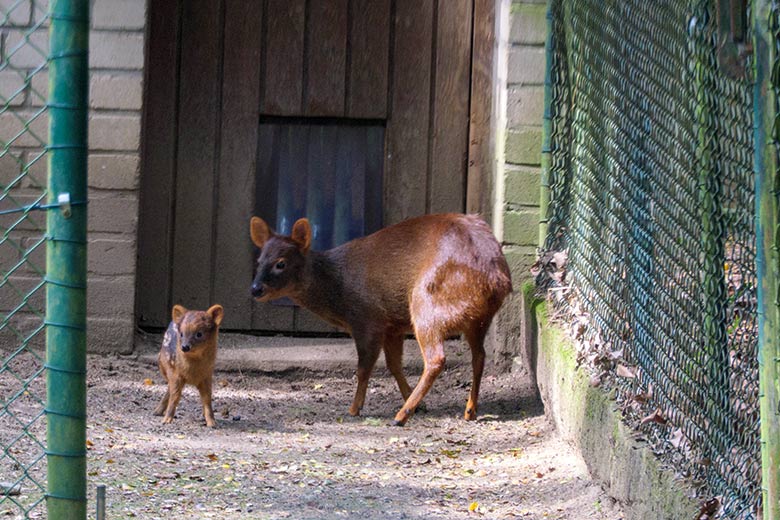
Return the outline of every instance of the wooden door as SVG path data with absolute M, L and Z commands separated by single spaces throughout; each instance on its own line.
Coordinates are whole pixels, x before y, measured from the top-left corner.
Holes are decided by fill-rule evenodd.
M 321 199 L 309 207 L 296 207 L 313 220 L 326 214 L 338 230 L 328 234 L 336 242 L 421 214 L 465 210 L 468 164 L 473 0 L 163 0 L 150 0 L 140 219 L 137 310 L 140 326 L 164 327 L 174 302 L 196 309 L 220 302 L 226 309 L 224 329 L 312 332 L 331 330 L 302 309 L 253 302 L 248 289 L 253 275 L 254 251 L 248 236 L 248 219 L 255 213 L 277 224 L 280 212 L 290 212 L 279 185 L 331 170 L 311 166 L 332 156 L 338 165 L 331 174 L 342 180 L 324 213 Z M 301 164 L 276 162 L 283 142 L 293 158 L 313 154 L 314 159 Z M 361 223 L 335 224 L 346 208 L 363 219 Z

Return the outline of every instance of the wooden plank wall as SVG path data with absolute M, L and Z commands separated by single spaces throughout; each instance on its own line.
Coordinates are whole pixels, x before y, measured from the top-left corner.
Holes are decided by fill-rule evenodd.
M 270 116 L 324 117 L 345 117 L 357 119 L 383 119 L 387 117 L 387 81 L 389 56 L 390 0 L 267 0 L 262 46 L 264 59 L 260 80 L 262 86 L 261 113 Z
M 259 127 L 263 116 L 350 120 L 367 119 L 385 127 L 384 132 L 365 135 L 368 148 L 383 147 L 383 155 L 348 160 L 365 160 L 383 183 L 383 226 L 423 213 L 465 210 L 466 198 L 471 77 L 472 17 L 475 0 L 151 0 L 141 205 L 139 229 L 139 279 L 138 312 L 140 325 L 165 326 L 173 302 L 199 308 L 218 301 L 227 307 L 225 329 L 287 330 L 307 321 L 285 312 L 262 309 L 249 298 L 248 287 L 255 265 L 246 227 L 259 197 L 270 196 L 256 185 L 291 181 L 285 176 L 264 180 L 262 170 L 274 157 L 258 156 L 259 144 L 275 137 Z M 301 166 L 294 161 L 308 159 L 282 154 L 289 158 L 286 172 Z
M 259 78 L 261 65 L 262 10 L 260 2 L 243 0 L 225 0 L 224 46 L 219 167 L 217 180 L 216 243 L 213 259 L 212 301 L 221 303 L 225 309 L 225 328 L 251 329 L 252 305 L 247 303 L 249 292 L 247 280 L 251 280 L 254 274 L 253 247 L 248 238 L 248 222 L 254 212 L 257 163 L 254 151 L 258 142 L 258 131 L 260 87 L 259 81 L 248 81 L 247 78 Z
M 493 218 L 491 201 L 495 168 L 494 153 L 495 145 L 494 99 L 493 70 L 495 59 L 494 53 L 496 14 L 496 0 L 474 0 L 471 78 L 471 90 L 469 136 L 469 158 L 467 176 L 467 192 L 466 211 L 473 213 L 480 212 L 488 223 Z
M 188 0 L 183 3 L 181 34 L 181 57 L 179 87 L 179 115 L 174 233 L 172 284 L 176 302 L 191 309 L 205 309 L 210 305 L 212 298 L 212 256 L 216 247 L 214 232 L 216 171 L 219 137 L 217 121 L 220 113 L 221 86 L 220 71 L 222 56 L 222 29 L 221 2 L 210 0 Z
M 387 96 L 388 88 L 388 72 L 391 17 L 391 0 L 351 0 L 350 9 L 349 45 L 346 87 L 346 116 L 352 118 L 386 119 L 388 112 Z
M 171 264 L 173 237 L 173 216 L 175 165 L 175 152 L 177 138 L 178 88 L 178 69 L 179 1 L 161 2 L 149 2 L 148 41 L 154 52 L 147 52 L 143 131 L 142 174 L 140 179 L 139 228 L 139 260 L 137 264 L 137 281 L 136 316 L 140 325 L 162 326 L 170 317 Z
M 428 158 L 432 60 L 434 0 L 399 0 L 395 5 L 395 18 L 393 26 L 393 48 L 391 68 L 392 115 L 387 124 L 385 175 L 385 222 L 392 225 L 408 217 L 426 213 L 427 194 L 429 181 Z
M 391 224 L 419 214 L 464 210 L 468 145 L 468 129 L 471 45 L 472 0 L 397 0 L 394 5 L 393 50 L 391 57 L 391 115 L 387 124 L 387 159 L 385 165 L 385 224 Z
M 261 113 L 273 115 L 299 115 L 303 97 L 303 81 L 305 13 L 306 0 L 267 0 L 265 16 L 266 28 L 263 32 L 263 66 L 260 79 L 262 95 L 261 102 Z
M 471 1 L 448 2 L 445 9 L 440 0 L 437 16 L 436 29 L 438 36 L 433 58 L 434 89 L 432 97 L 432 128 L 429 147 L 430 167 L 427 213 L 437 213 L 451 211 L 464 211 L 466 171 L 468 148 L 470 65 L 471 53 L 472 8 Z
M 305 31 L 305 45 L 306 53 L 303 70 L 304 78 L 303 105 L 302 110 L 305 114 L 338 117 L 345 115 L 345 103 L 348 18 L 348 0 L 332 0 L 328 2 L 311 2 L 306 18 L 307 24 Z

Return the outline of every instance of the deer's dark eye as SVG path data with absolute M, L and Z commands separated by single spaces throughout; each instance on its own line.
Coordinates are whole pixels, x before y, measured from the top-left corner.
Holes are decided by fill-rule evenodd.
M 198 339 L 201 339 L 203 336 L 204 335 L 203 332 L 199 331 L 200 332 L 197 332 L 195 336 L 197 340 Z
M 280 271 L 285 269 L 286 265 L 285 261 L 284 260 L 280 260 L 275 264 L 275 268 Z

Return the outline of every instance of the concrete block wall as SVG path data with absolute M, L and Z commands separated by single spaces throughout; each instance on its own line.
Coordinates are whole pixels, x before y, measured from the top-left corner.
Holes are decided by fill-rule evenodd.
M 88 229 L 89 233 L 88 266 L 88 349 L 93 352 L 131 352 L 133 347 L 135 285 L 140 162 L 140 142 L 146 9 L 146 0 L 93 0 L 90 39 L 89 145 L 88 179 L 90 198 Z
M 48 52 L 48 27 L 45 22 L 48 5 L 38 0 L 0 0 L 0 61 L 3 65 L 0 75 L 0 104 L 4 109 L 0 117 L 0 187 L 3 192 L 2 210 L 16 209 L 39 201 L 46 186 L 45 166 L 48 120 L 44 106 L 46 100 L 45 91 L 36 90 L 38 80 L 47 74 L 41 67 L 45 65 Z M 44 342 L 41 313 L 45 306 L 45 288 L 42 270 L 45 265 L 45 247 L 46 211 L 30 211 L 25 218 L 20 212 L 0 216 L 0 269 L 3 279 L 0 289 L 0 315 L 4 324 L 0 334 L 0 349 L 17 348 L 26 339 L 32 347 L 42 347 Z
M 93 352 L 131 352 L 133 343 L 141 120 L 146 8 L 145 0 L 92 0 L 91 5 L 90 52 L 88 184 L 89 188 L 88 227 L 88 349 Z M 31 29 L 47 17 L 48 0 L 0 0 L 0 12 L 6 12 L 0 30 L 0 45 L 11 66 L 0 74 L 0 94 L 24 120 L 42 110 L 48 96 L 48 75 L 45 68 L 37 72 L 26 87 L 19 70 L 29 74 L 43 63 L 48 52 L 48 21 L 44 21 L 37 30 Z M 23 203 L 40 192 L 47 182 L 44 150 L 48 121 L 44 111 L 30 126 L 31 132 L 14 142 L 14 148 L 0 160 L 0 181 L 5 186 L 18 176 L 23 166 L 29 164 L 28 175 L 14 189 L 16 201 Z M 10 111 L 0 116 L 0 127 L 5 138 L 24 128 L 18 117 Z M 35 265 L 42 269 L 45 265 L 45 248 L 39 247 L 32 256 Z M 16 285 L 25 286 L 40 275 L 20 271 Z M 39 229 L 45 229 L 45 215 L 41 212 L 32 217 Z M 19 239 L 26 248 L 34 239 L 34 232 Z M 2 258 L 4 269 L 18 259 L 18 252 L 12 251 L 14 257 L 6 261 Z M 7 291 L 9 299 L 20 299 L 14 291 Z M 43 299 L 43 290 L 34 296 Z M 42 159 L 34 162 L 35 155 L 41 155 Z M 24 225 L 16 233 L 25 233 Z
M 544 79 L 545 73 L 546 3 L 542 1 L 524 0 L 513 0 L 511 7 L 509 43 L 507 62 L 507 119 L 504 178 L 505 194 L 504 231 L 505 253 L 512 269 L 516 287 L 530 279 L 529 269 L 535 260 L 538 237 L 542 126 L 544 107 Z
M 531 280 L 530 268 L 536 258 L 538 238 L 542 132 L 542 119 L 544 111 L 544 94 L 546 19 L 546 2 L 542 0 L 513 0 L 508 8 L 509 23 L 506 36 L 506 128 L 497 134 L 504 136 L 503 174 L 503 250 L 511 269 L 515 293 L 505 303 L 496 320 L 499 343 L 493 353 L 493 363 L 498 370 L 512 369 L 531 388 L 535 388 L 535 334 L 529 320 L 528 303 L 522 296 L 522 287 Z

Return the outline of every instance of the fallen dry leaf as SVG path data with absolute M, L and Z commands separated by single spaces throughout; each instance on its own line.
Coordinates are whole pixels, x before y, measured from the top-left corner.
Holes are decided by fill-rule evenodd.
M 459 455 L 461 450 L 453 450 L 443 449 L 442 448 L 441 453 L 449 458 L 457 458 Z
M 669 439 L 670 444 L 675 448 L 679 448 L 684 441 L 684 436 L 682 431 L 679 427 L 678 429 L 674 430 L 670 436 Z
M 663 416 L 659 407 L 655 411 L 641 420 L 641 424 L 645 424 L 651 422 L 662 424 L 666 424 L 667 420 Z
M 636 368 L 630 368 L 622 364 L 618 364 L 616 369 L 616 373 L 619 377 L 630 378 L 636 378 Z
M 707 520 L 711 519 L 713 515 L 717 512 L 720 506 L 720 500 L 716 497 L 705 502 L 702 506 L 696 519 L 697 520 Z

